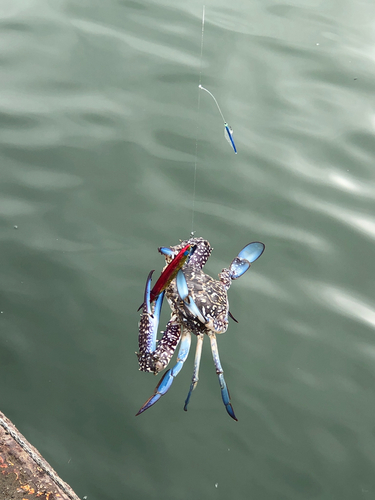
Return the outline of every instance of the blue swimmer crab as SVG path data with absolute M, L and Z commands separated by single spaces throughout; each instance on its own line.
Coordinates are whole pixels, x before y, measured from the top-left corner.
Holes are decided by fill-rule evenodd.
M 150 302 L 151 279 L 153 271 L 151 271 L 147 279 L 139 329 L 139 349 L 138 355 L 139 370 L 157 374 L 167 367 L 179 342 L 181 342 L 176 363 L 173 368 L 166 371 L 156 388 L 153 395 L 146 401 L 137 414 L 139 415 L 156 403 L 170 388 L 174 379 L 178 374 L 188 356 L 191 342 L 191 333 L 197 337 L 197 341 L 192 382 L 185 403 L 184 410 L 186 411 L 192 393 L 198 382 L 198 375 L 204 336 L 206 334 L 210 340 L 213 359 L 220 384 L 222 399 L 228 413 L 233 419 L 237 420 L 232 407 L 219 356 L 216 335 L 226 332 L 228 325 L 228 316 L 234 317 L 230 313 L 227 293 L 232 281 L 240 277 L 249 269 L 250 265 L 262 255 L 266 245 L 260 242 L 253 242 L 245 246 L 229 266 L 221 271 L 218 281 L 204 273 L 202 269 L 213 251 L 209 242 L 200 237 L 193 237 L 175 246 L 159 248 L 159 252 L 165 256 L 166 264 L 165 269 L 186 245 L 191 245 L 189 258 L 165 290 L 157 296 L 154 302 Z M 157 340 L 157 332 L 161 308 L 165 294 L 171 309 L 171 317 L 160 340 Z

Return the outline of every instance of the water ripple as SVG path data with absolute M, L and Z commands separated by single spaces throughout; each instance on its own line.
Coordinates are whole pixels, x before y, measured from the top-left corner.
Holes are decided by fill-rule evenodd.
M 356 231 L 361 233 L 372 239 L 375 239 L 375 217 L 371 217 L 370 215 L 346 208 L 330 201 L 323 200 L 306 194 L 307 193 L 296 192 L 293 197 L 297 203 L 306 208 L 325 214 L 326 216 L 334 218 L 338 220 L 343 224 L 349 226 Z
M 330 252 L 331 246 L 327 240 L 317 234 L 300 227 L 293 226 L 286 223 L 272 221 L 263 217 L 258 213 L 252 213 L 226 206 L 222 204 L 210 202 L 199 202 L 197 205 L 197 211 L 204 214 L 213 215 L 228 222 L 228 223 L 233 224 L 267 235 L 290 241 L 294 241 L 306 246 L 312 247 L 321 252 Z
M 375 309 L 371 304 L 367 303 L 365 299 L 361 298 L 357 295 L 352 295 L 343 289 L 324 282 L 310 280 L 308 281 L 301 281 L 301 286 L 308 291 L 311 297 L 312 298 L 326 307 L 339 313 L 343 316 L 351 318 L 363 323 L 372 328 L 375 328 Z
M 71 21 L 74 26 L 83 32 L 97 36 L 105 36 L 119 40 L 138 52 L 143 52 L 156 57 L 159 58 L 168 60 L 169 62 L 173 61 L 175 64 L 199 67 L 199 56 L 191 56 L 184 51 L 172 48 L 170 44 L 161 44 L 156 42 L 155 38 L 150 41 L 146 40 L 147 31 L 142 32 L 142 37 L 139 37 L 135 32 L 131 34 L 116 30 L 113 27 L 109 28 L 97 22 L 94 22 L 81 19 L 75 19 Z M 146 26 L 144 30 L 148 30 Z

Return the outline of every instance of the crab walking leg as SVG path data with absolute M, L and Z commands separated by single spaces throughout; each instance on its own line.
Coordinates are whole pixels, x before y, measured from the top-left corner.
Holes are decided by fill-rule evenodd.
M 195 355 L 193 375 L 192 377 L 192 381 L 188 395 L 185 402 L 184 409 L 186 411 L 187 411 L 187 407 L 193 390 L 195 389 L 199 379 L 199 369 L 201 358 L 202 348 L 204 336 L 204 334 L 198 334 L 197 339 L 196 351 Z
M 193 316 L 196 316 L 202 324 L 206 324 L 207 320 L 204 317 L 192 298 L 189 294 L 189 292 L 186 279 L 181 268 L 177 274 L 176 281 L 176 285 L 178 293 L 181 298 L 186 306 Z
M 178 354 L 177 361 L 174 367 L 166 372 L 155 389 L 154 393 L 145 403 L 141 408 L 135 416 L 139 415 L 156 403 L 170 388 L 172 384 L 174 379 L 178 374 L 182 368 L 183 365 L 188 356 L 190 348 L 191 342 L 191 337 L 189 329 L 184 329 L 181 338 L 181 342 Z
M 210 338 L 211 348 L 213 358 L 216 370 L 219 380 L 221 391 L 222 399 L 228 413 L 234 420 L 238 420 L 235 415 L 233 408 L 230 402 L 230 396 L 228 388 L 224 378 L 224 373 L 221 365 L 219 356 L 217 343 L 216 339 L 216 335 L 212 332 L 208 333 Z

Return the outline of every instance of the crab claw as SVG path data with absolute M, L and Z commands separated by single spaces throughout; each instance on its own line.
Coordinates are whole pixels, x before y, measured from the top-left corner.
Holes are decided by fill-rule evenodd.
M 181 370 L 186 359 L 187 359 L 190 348 L 191 340 L 191 336 L 189 331 L 185 331 L 182 335 L 181 339 L 181 343 L 178 354 L 177 361 L 174 367 L 166 372 L 156 387 L 153 394 L 144 404 L 141 408 L 136 415 L 136 417 L 152 406 L 169 390 L 172 384 L 174 379 L 178 374 Z
M 136 415 L 136 417 L 152 406 L 159 400 L 161 396 L 165 394 L 168 391 L 172 384 L 173 380 L 172 370 L 170 368 L 164 375 L 156 387 L 154 393 L 144 404 L 141 408 Z
M 138 357 L 139 367 L 141 371 L 155 372 L 153 356 L 156 346 L 156 340 L 161 308 L 164 296 L 164 291 L 159 295 L 155 302 L 155 305 L 152 312 L 152 310 L 150 299 L 151 278 L 154 271 L 151 271 L 148 276 L 146 283 L 142 315 L 139 326 L 139 335 L 138 339 L 139 343 L 139 353 L 137 353 Z
M 235 280 L 244 274 L 249 268 L 252 262 L 256 261 L 262 254 L 264 252 L 265 246 L 262 242 L 252 242 L 247 245 L 241 250 L 237 256 L 232 262 L 229 268 L 231 280 Z
M 206 324 L 207 320 L 204 317 L 192 298 L 189 294 L 189 292 L 186 279 L 181 268 L 177 274 L 176 281 L 177 290 L 180 297 L 183 301 L 185 305 L 192 315 L 199 319 L 200 323 Z

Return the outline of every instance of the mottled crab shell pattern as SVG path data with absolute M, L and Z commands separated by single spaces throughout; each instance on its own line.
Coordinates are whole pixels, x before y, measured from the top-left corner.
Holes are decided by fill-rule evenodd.
M 209 242 L 201 237 L 197 237 L 182 241 L 179 245 L 169 247 L 173 253 L 173 257 L 170 255 L 165 255 L 166 263 L 167 265 L 173 260 L 174 256 L 178 254 L 180 250 L 189 244 L 193 247 L 193 250 L 190 257 L 188 261 L 183 267 L 197 267 L 202 269 L 210 256 L 212 252 L 213 248 L 211 247 Z M 162 249 L 160 247 L 159 251 L 162 253 Z
M 163 272 L 183 248 L 190 244 L 190 256 L 186 262 L 164 292 L 172 312 L 171 318 L 160 340 L 156 340 L 157 329 L 159 321 L 162 296 L 159 296 L 154 304 L 150 300 L 151 272 L 146 283 L 145 297 L 139 329 L 139 348 L 138 357 L 140 370 L 157 373 L 167 367 L 179 343 L 180 345 L 175 365 L 164 373 L 152 396 L 146 401 L 137 414 L 139 415 L 156 403 L 170 388 L 174 379 L 181 370 L 189 352 L 192 333 L 197 337 L 197 341 L 193 375 L 191 385 L 184 407 L 186 411 L 192 392 L 197 384 L 203 341 L 205 334 L 209 337 L 213 359 L 220 384 L 222 399 L 228 413 L 235 421 L 237 419 L 234 413 L 219 356 L 216 335 L 226 332 L 228 325 L 229 306 L 227 292 L 233 280 L 241 276 L 249 269 L 250 265 L 262 255 L 265 247 L 263 243 L 257 242 L 250 243 L 243 248 L 228 268 L 223 269 L 217 281 L 202 271 L 213 250 L 208 241 L 201 238 L 192 238 L 172 247 L 163 247 L 158 250 L 164 255 L 166 262 Z
M 207 323 L 203 325 L 189 310 L 181 299 L 177 290 L 176 281 L 173 281 L 166 292 L 166 296 L 171 307 L 175 314 L 179 316 L 182 323 L 187 323 L 193 333 L 197 335 L 211 331 L 216 334 L 225 333 L 228 327 L 228 317 L 229 305 L 227 291 L 231 283 L 230 273 L 228 269 L 223 269 L 219 275 L 220 281 L 214 279 L 210 276 L 204 273 L 202 269 L 210 256 L 213 250 L 208 241 L 201 238 L 192 238 L 192 239 L 184 241 L 179 245 L 171 248 L 177 254 L 186 244 L 190 243 L 194 249 L 194 251 L 188 263 L 184 265 L 183 270 L 187 283 L 189 293 L 200 311 L 207 320 Z
M 155 375 L 164 370 L 168 365 L 180 340 L 181 333 L 180 322 L 175 315 L 173 315 L 167 325 L 165 332 L 160 332 L 163 334 L 162 338 L 158 340 L 154 351 L 150 353 L 151 349 L 148 342 L 144 342 L 142 347 L 142 340 L 139 342 L 141 346 L 137 354 L 139 366 L 139 370 L 154 373 Z M 145 338 L 150 335 L 150 329 L 149 325 L 150 321 L 146 315 L 143 315 L 138 329 L 143 333 L 141 335 Z
M 211 331 L 216 334 L 225 333 L 228 327 L 228 318 L 229 304 L 226 289 L 221 282 L 214 279 L 205 273 L 199 268 L 187 266 L 183 270 L 187 283 L 189 294 L 207 321 L 206 325 L 201 323 L 189 310 L 179 296 L 175 281 L 171 284 L 166 293 L 167 298 L 176 314 L 178 314 L 182 323 L 187 323 L 193 333 L 197 335 Z

